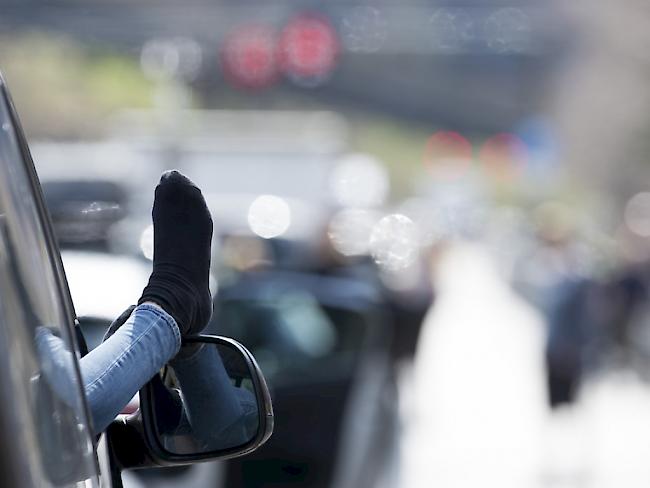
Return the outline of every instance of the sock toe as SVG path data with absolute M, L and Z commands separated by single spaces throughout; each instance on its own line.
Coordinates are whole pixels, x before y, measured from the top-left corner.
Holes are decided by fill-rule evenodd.
M 188 178 L 177 170 L 168 170 L 162 174 L 158 185 L 173 184 L 183 184 L 196 187 L 195 183 Z

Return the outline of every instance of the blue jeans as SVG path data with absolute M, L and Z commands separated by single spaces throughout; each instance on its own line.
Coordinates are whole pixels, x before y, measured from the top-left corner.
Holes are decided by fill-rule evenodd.
M 86 397 L 93 420 L 95 432 L 102 432 L 136 393 L 168 362 L 175 356 L 181 345 L 180 332 L 174 319 L 160 308 L 151 304 L 142 304 L 135 309 L 127 321 L 108 339 L 81 359 L 81 369 Z
M 258 428 L 257 407 L 254 395 L 244 388 L 237 388 L 231 382 L 217 348 L 212 346 L 204 346 L 199 352 L 187 358 L 173 360 L 171 364 L 180 385 L 185 402 L 181 421 L 176 429 L 178 433 L 190 432 L 198 446 L 197 452 L 202 452 L 221 448 L 238 446 L 253 438 Z
M 99 346 L 81 359 L 80 363 L 86 398 L 92 418 L 94 432 L 98 434 L 107 427 L 136 393 L 166 364 L 175 357 L 181 346 L 181 336 L 175 320 L 160 307 L 146 303 L 138 306 L 124 324 Z M 217 441 L 233 446 L 243 443 L 253 436 L 257 428 L 257 407 L 254 395 L 244 389 L 233 386 L 222 361 L 215 347 L 203 347 L 187 358 L 175 358 L 172 364 L 184 393 L 178 430 L 194 434 L 206 446 Z M 41 363 L 42 374 L 60 398 L 77 411 L 81 407 L 72 403 L 78 397 L 75 390 L 72 354 L 66 348 L 64 342 L 45 327 L 38 327 L 36 333 L 36 345 Z
M 168 362 L 174 357 L 180 348 L 181 342 L 180 332 L 174 319 L 160 308 L 152 304 L 142 304 L 136 308 L 126 322 L 108 339 L 81 359 L 80 364 L 85 393 L 92 419 L 94 433 L 101 433 L 121 411 L 138 391 L 145 384 Z M 75 389 L 73 366 L 73 359 L 62 340 L 45 327 L 39 327 L 36 331 L 36 345 L 41 364 L 42 374 L 62 400 L 69 403 L 72 408 L 79 409 L 78 405 L 70 404 L 77 396 Z

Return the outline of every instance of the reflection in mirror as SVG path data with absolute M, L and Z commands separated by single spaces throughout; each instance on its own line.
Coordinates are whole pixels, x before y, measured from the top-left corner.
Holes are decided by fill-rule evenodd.
M 254 439 L 259 430 L 259 416 L 251 369 L 240 351 L 233 345 L 226 343 L 204 343 L 189 347 L 197 348 L 188 357 L 174 359 L 152 382 L 155 400 L 153 405 L 155 434 L 166 451 L 175 455 L 196 455 L 243 446 Z

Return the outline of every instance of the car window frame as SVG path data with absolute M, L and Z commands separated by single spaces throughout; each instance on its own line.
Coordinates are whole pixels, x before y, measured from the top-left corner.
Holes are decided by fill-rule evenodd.
M 4 103 L 8 111 L 12 127 L 22 161 L 36 211 L 38 219 L 38 223 L 48 252 L 48 260 L 54 275 L 55 293 L 63 314 L 66 323 L 61 325 L 62 332 L 67 335 L 66 340 L 73 348 L 73 364 L 77 378 L 82 379 L 79 360 L 82 352 L 81 345 L 76 333 L 77 323 L 74 307 L 63 265 L 59 247 L 55 236 L 52 222 L 46 206 L 44 197 L 25 134 L 16 109 L 3 76 L 0 72 L 0 103 Z M 95 461 L 96 473 L 101 481 L 102 486 L 109 488 L 116 484 L 102 471 L 101 466 L 110 460 L 100 460 L 99 456 L 97 439 L 93 439 L 92 443 Z M 87 426 L 92 426 L 90 411 L 83 391 L 79 388 L 80 399 Z

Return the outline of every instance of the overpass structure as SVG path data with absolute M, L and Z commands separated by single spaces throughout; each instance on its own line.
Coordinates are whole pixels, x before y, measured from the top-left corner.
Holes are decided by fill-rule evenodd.
M 543 85 L 558 59 L 557 53 L 571 41 L 563 35 L 562 24 L 552 8 L 541 8 L 532 0 L 496 1 L 437 2 L 424 0 L 414 2 L 359 2 L 255 1 L 193 0 L 176 1 L 166 0 L 0 0 L 0 35 L 28 29 L 61 32 L 88 44 L 106 46 L 137 56 L 145 43 L 152 38 L 185 37 L 197 41 L 202 48 L 204 61 L 199 84 L 208 95 L 224 90 L 224 81 L 217 59 L 225 38 L 237 26 L 252 22 L 270 25 L 279 29 L 296 13 L 316 10 L 329 19 L 340 37 L 342 51 L 336 70 L 326 84 L 313 90 L 313 95 L 332 103 L 343 103 L 425 121 L 433 125 L 480 133 L 506 130 L 528 115 L 536 112 L 543 102 Z M 288 85 L 288 90 L 305 90 Z

